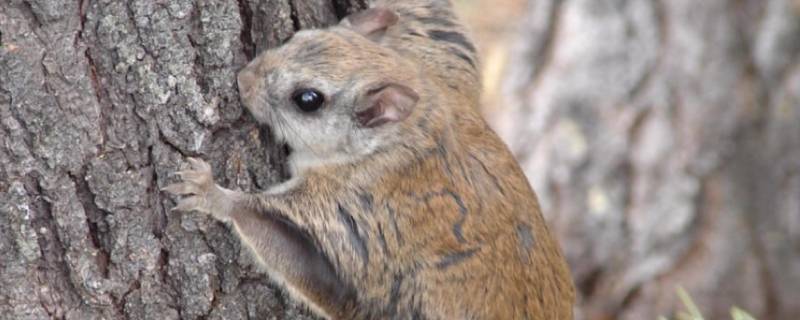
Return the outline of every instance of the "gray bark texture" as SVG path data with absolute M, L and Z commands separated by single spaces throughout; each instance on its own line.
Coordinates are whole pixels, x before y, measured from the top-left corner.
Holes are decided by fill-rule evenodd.
M 800 0 L 532 0 L 503 85 L 506 108 L 492 120 L 519 158 L 543 203 L 544 211 L 567 256 L 580 292 L 579 319 L 652 319 L 682 308 L 674 291 L 677 285 L 685 287 L 709 319 L 727 319 L 732 305 L 742 307 L 761 319 L 800 319 Z
M 198 214 L 170 214 L 174 201 L 158 190 L 176 178 L 169 175 L 182 166 L 184 156 L 198 156 L 211 162 L 221 184 L 248 190 L 262 189 L 286 177 L 282 165 L 284 152 L 271 140 L 267 129 L 257 127 L 238 100 L 235 73 L 258 52 L 281 42 L 298 29 L 328 25 L 366 5 L 363 0 L 128 0 L 4 0 L 0 2 L 0 222 L 0 319 L 259 319 L 306 318 L 308 314 L 267 281 L 233 235 L 222 225 Z

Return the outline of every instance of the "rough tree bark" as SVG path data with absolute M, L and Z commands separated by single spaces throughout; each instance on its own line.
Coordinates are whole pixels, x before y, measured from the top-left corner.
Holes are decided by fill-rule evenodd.
M 5 0 L 0 3 L 0 269 L 0 319 L 193 319 L 304 318 L 306 313 L 288 300 L 259 273 L 234 237 L 220 224 L 199 215 L 169 213 L 173 201 L 158 190 L 173 179 L 168 174 L 179 168 L 185 156 L 198 156 L 210 160 L 221 183 L 244 189 L 261 189 L 284 178 L 282 152 L 263 128 L 257 127 L 239 103 L 234 74 L 256 53 L 282 41 L 298 29 L 327 25 L 365 5 L 363 0 L 177 0 L 163 1 L 141 0 Z
M 679 307 L 674 286 L 684 285 L 710 319 L 725 319 L 732 304 L 742 307 L 763 319 L 800 319 L 800 62 L 800 0 L 533 0 L 504 85 L 508 108 L 494 122 L 521 160 L 544 205 L 545 211 L 567 254 L 581 294 L 580 319 L 652 319 Z

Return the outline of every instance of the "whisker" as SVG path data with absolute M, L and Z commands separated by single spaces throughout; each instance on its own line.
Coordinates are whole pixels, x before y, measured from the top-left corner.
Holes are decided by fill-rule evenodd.
M 304 138 L 304 137 L 297 132 L 288 122 L 284 116 L 276 113 L 276 117 L 280 118 L 279 122 L 283 128 L 289 131 L 296 136 L 298 141 L 310 151 L 315 157 L 321 157 Z

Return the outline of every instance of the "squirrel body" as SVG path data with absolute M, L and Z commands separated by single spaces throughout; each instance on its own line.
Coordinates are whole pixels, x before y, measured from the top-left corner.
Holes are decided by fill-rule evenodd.
M 286 44 L 262 53 L 240 72 L 239 83 L 242 101 L 259 122 L 270 125 L 276 136 L 290 146 L 291 179 L 260 194 L 251 194 L 226 189 L 214 184 L 210 166 L 201 160 L 190 159 L 192 169 L 179 172 L 183 181 L 164 188 L 171 193 L 185 195 L 175 209 L 201 211 L 229 224 L 273 280 L 280 283 L 319 314 L 332 319 L 418 318 L 430 319 L 571 319 L 575 295 L 567 265 L 541 214 L 535 194 L 509 150 L 478 113 L 480 85 L 476 50 L 453 14 L 449 1 L 414 0 L 377 2 L 371 8 L 347 17 L 338 25 L 327 29 L 299 31 Z

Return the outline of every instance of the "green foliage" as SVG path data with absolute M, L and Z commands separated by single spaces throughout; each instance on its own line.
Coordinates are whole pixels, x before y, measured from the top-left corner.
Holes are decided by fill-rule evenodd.
M 686 310 L 678 312 L 675 317 L 675 320 L 704 320 L 702 313 L 686 290 L 682 287 L 678 286 L 676 290 L 679 298 L 683 304 Z M 732 320 L 756 320 L 754 317 L 745 311 L 735 306 L 731 310 L 731 316 Z M 657 320 L 667 320 L 669 319 L 661 315 Z

